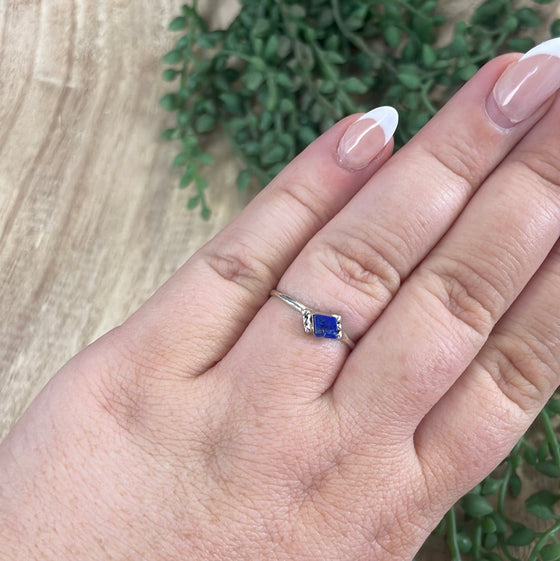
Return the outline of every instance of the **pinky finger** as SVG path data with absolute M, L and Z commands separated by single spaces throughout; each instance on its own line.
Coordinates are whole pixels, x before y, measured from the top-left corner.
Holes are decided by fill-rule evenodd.
M 473 487 L 501 462 L 528 428 L 560 383 L 560 317 L 557 304 L 560 300 L 560 241 L 534 278 L 496 327 L 477 357 L 457 382 L 424 419 L 416 431 L 415 442 L 419 460 L 424 465 L 428 485 L 435 489 L 442 488 L 441 481 L 448 482 L 441 491 L 449 495 L 456 491 L 455 499 Z

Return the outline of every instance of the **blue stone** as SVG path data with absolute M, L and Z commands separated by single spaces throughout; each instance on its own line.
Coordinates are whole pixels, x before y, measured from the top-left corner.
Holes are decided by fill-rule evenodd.
M 337 327 L 337 317 L 335 316 L 315 314 L 313 317 L 314 327 L 314 332 L 315 336 L 320 337 L 336 339 L 338 330 Z

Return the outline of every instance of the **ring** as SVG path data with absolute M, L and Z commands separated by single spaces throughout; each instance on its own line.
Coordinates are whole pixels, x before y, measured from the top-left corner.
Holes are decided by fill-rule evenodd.
M 289 296 L 277 290 L 272 290 L 270 295 L 278 298 L 292 307 L 302 314 L 304 331 L 308 334 L 312 334 L 318 337 L 332 339 L 336 339 L 344 343 L 351 349 L 355 348 L 355 344 L 342 330 L 341 316 L 334 314 L 326 314 L 318 312 L 308 307 Z

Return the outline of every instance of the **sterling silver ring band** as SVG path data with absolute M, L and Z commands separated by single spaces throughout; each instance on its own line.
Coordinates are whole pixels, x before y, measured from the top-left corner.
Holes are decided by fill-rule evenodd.
M 303 325 L 305 333 L 312 334 L 318 337 L 338 340 L 344 343 L 351 349 L 355 348 L 355 344 L 342 330 L 341 316 L 334 314 L 327 314 L 315 311 L 288 295 L 277 290 L 272 290 L 270 294 L 286 303 L 301 313 L 303 321 Z

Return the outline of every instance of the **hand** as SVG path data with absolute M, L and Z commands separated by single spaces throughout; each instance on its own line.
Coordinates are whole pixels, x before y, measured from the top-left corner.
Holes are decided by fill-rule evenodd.
M 129 320 L 72 359 L 38 397 L 0 448 L 0 555 L 3 559 L 296 560 L 410 560 L 448 508 L 501 461 L 536 415 L 560 381 L 560 188 L 559 102 L 551 97 L 560 85 L 559 40 L 521 60 L 514 54 L 496 59 L 479 72 L 410 143 L 382 166 L 392 150 L 373 119 L 346 118 L 314 143 L 268 186 L 233 223 L 203 248 Z M 269 293 L 275 287 L 318 311 L 341 314 L 344 332 L 357 346 L 304 334 L 300 313 Z

